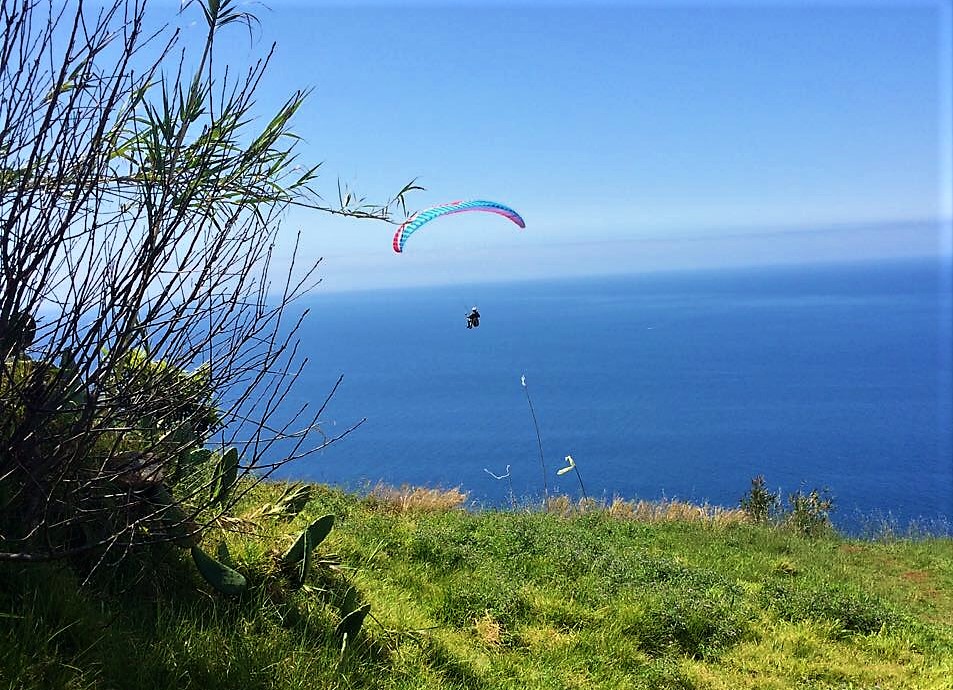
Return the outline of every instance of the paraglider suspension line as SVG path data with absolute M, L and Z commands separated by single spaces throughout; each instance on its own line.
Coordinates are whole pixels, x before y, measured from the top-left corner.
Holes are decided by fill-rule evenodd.
M 540 458 L 542 471 L 544 492 L 544 498 L 548 503 L 548 487 L 545 462 L 544 457 L 540 433 L 536 416 L 528 389 L 524 381 L 523 386 L 529 405 L 533 421 L 537 439 Z

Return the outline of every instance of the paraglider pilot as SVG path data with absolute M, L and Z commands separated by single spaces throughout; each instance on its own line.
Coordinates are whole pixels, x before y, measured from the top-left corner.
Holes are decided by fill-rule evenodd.
M 478 311 L 475 305 L 467 317 L 467 328 L 471 329 L 479 326 L 480 315 Z

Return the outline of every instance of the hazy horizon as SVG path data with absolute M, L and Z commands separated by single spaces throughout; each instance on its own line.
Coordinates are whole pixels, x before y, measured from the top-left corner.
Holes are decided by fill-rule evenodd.
M 580 277 L 764 267 L 809 264 L 847 263 L 899 259 L 950 259 L 953 255 L 946 240 L 949 223 L 918 222 L 860 226 L 848 225 L 832 228 L 763 230 L 737 229 L 712 236 L 703 232 L 667 235 L 663 233 L 642 237 L 566 240 L 544 244 L 514 239 L 501 248 L 464 250 L 458 254 L 424 249 L 411 253 L 381 256 L 373 252 L 325 255 L 318 269 L 321 293 L 398 288 L 529 281 L 565 277 Z M 813 253 L 808 260 L 798 255 L 808 249 Z M 493 271 L 485 271 L 485 263 L 493 261 Z M 572 264 L 566 265 L 565 256 L 572 256 Z

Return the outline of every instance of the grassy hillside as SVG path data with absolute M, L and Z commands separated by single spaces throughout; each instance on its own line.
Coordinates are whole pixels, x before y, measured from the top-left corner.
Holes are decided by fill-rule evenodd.
M 468 513 L 454 508 L 460 497 L 453 493 L 382 494 L 369 500 L 315 485 L 303 510 L 279 503 L 283 486 L 270 483 L 250 495 L 232 518 L 207 534 L 203 546 L 244 573 L 252 587 L 239 598 L 218 594 L 200 577 L 186 551 L 169 546 L 114 566 L 105 561 L 83 585 L 84 565 L 0 565 L 0 688 L 156 688 L 725 688 L 953 688 L 953 540 L 849 541 L 832 534 L 811 540 L 779 528 L 745 524 L 737 515 L 678 507 L 579 510 L 565 502 L 550 511 Z M 307 581 L 299 588 L 275 559 L 312 520 L 329 512 L 338 518 L 330 536 L 318 547 Z M 367 602 L 372 610 L 356 638 L 334 634 L 343 610 Z

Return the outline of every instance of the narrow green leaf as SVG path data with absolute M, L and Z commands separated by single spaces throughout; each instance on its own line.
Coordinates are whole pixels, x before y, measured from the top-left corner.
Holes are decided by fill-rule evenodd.
M 297 583 L 300 585 L 304 584 L 312 559 L 312 552 L 310 534 L 310 530 L 305 530 L 303 534 L 304 538 L 303 549 L 303 556 L 299 563 L 297 575 Z

